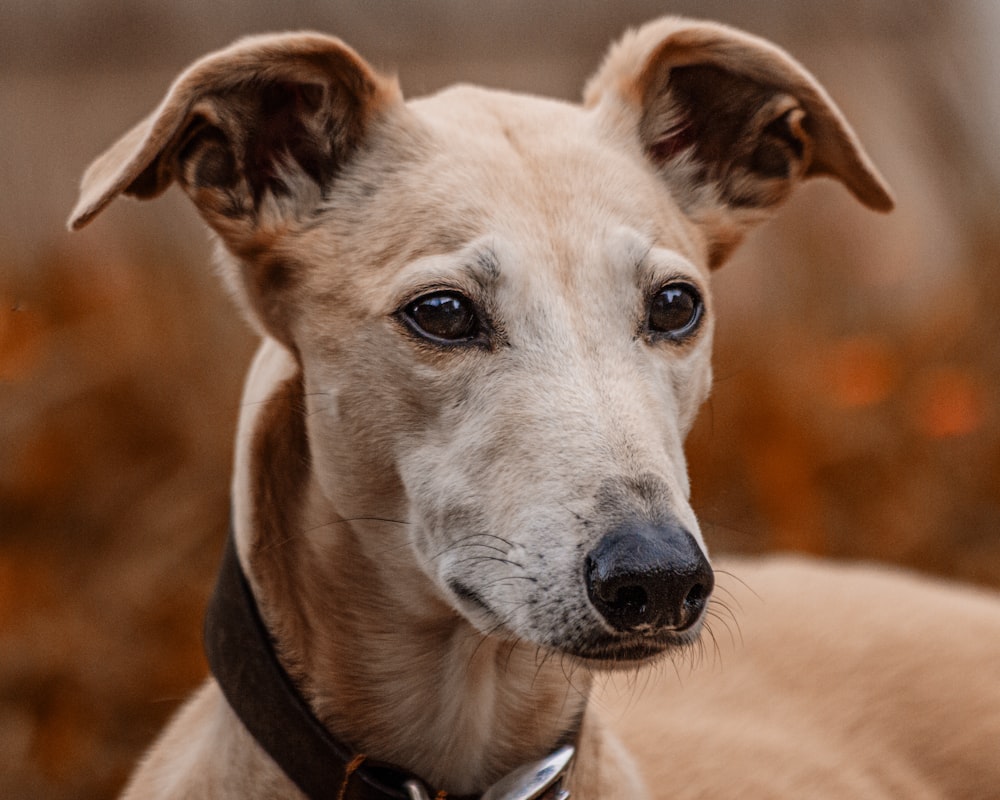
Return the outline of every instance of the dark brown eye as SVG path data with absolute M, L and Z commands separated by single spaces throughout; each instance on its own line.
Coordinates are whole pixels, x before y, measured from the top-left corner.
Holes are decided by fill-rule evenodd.
M 688 283 L 674 283 L 666 286 L 653 297 L 648 314 L 647 326 L 650 332 L 676 340 L 681 340 L 691 335 L 697 328 L 700 322 L 703 310 L 702 298 L 696 289 Z
M 458 342 L 471 340 L 479 334 L 481 326 L 472 301 L 457 292 L 446 291 L 426 295 L 410 303 L 404 310 L 403 314 L 410 326 L 419 334 L 431 340 L 449 342 Z

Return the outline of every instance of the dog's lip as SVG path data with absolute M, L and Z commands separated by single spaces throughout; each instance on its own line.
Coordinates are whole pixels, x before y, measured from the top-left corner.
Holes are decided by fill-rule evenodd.
M 479 594 L 474 590 L 458 580 L 452 580 L 448 581 L 448 586 L 452 593 L 465 605 L 472 610 L 495 620 L 499 617 Z
M 652 635 L 638 635 L 626 636 L 603 633 L 596 635 L 585 641 L 577 642 L 558 648 L 568 654 L 585 662 L 609 665 L 632 665 L 649 661 L 671 650 L 677 650 L 691 646 L 696 641 L 700 625 L 696 625 L 681 632 L 668 630 Z
M 632 666 L 648 662 L 670 650 L 678 650 L 690 646 L 697 640 L 703 620 L 700 618 L 689 626 L 680 630 L 674 629 L 649 630 L 630 634 L 615 633 L 599 630 L 573 642 L 549 644 L 551 649 L 577 659 L 592 666 L 610 668 L 617 666 Z M 483 618 L 493 626 L 491 633 L 496 634 L 506 625 L 496 625 L 501 619 L 486 602 L 477 591 L 456 579 L 448 580 L 448 587 L 465 609 L 465 616 Z M 518 639 L 515 631 L 507 630 Z

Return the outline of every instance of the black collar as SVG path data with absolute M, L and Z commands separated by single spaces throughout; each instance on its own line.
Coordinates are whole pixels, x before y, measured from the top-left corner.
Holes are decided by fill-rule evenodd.
M 437 792 L 407 770 L 354 753 L 342 742 L 336 739 L 313 713 L 278 660 L 271 636 L 264 624 L 237 555 L 232 531 L 228 539 L 218 580 L 205 617 L 205 648 L 210 669 L 234 712 L 263 749 L 310 800 L 410 800 L 414 796 L 405 788 L 408 781 L 420 787 L 428 797 L 452 800 L 474 800 Z M 543 797 L 563 797 L 561 768 L 558 776 Z

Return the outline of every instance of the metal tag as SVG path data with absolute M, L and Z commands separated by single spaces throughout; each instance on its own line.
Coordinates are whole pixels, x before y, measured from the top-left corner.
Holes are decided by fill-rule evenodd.
M 565 773 L 574 755 L 574 747 L 564 746 L 541 760 L 525 765 L 510 773 L 488 789 L 481 800 L 567 800 L 570 796 L 569 792 L 556 786 Z M 549 795 L 549 790 L 554 790 L 555 794 Z
M 429 796 L 423 786 L 416 781 L 410 780 L 405 783 L 404 786 L 410 796 L 410 800 L 430 800 Z

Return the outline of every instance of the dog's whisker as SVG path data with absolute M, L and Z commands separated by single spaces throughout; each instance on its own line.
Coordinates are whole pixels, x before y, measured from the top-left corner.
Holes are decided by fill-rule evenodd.
M 505 545 L 510 549 L 514 547 L 514 545 L 510 540 L 491 532 L 475 532 L 467 534 L 459 539 L 458 541 L 462 541 L 474 538 L 485 538 L 494 539 Z
M 744 645 L 742 630 L 737 617 L 725 604 L 720 601 L 714 601 L 709 607 L 706 612 L 708 617 L 716 620 L 725 627 L 734 648 L 741 647 Z M 736 627 L 736 635 L 734 635 L 733 630 L 730 626 L 730 621 Z
M 289 531 L 284 536 L 277 538 L 270 538 L 266 541 L 257 543 L 256 547 L 262 552 L 272 552 L 279 549 L 301 537 L 303 534 L 299 531 Z
M 329 407 L 318 406 L 307 412 L 305 416 L 310 418 L 314 416 L 324 414 L 331 410 Z
M 738 575 L 730 571 L 722 569 L 716 569 L 716 572 L 721 575 L 726 575 L 739 583 L 750 592 L 754 595 L 755 598 L 763 602 L 762 596 L 748 583 Z
M 280 538 L 272 538 L 264 542 L 259 543 L 258 546 L 262 552 L 269 552 L 288 544 L 308 534 L 330 527 L 359 522 L 373 522 L 399 525 L 403 526 L 411 524 L 406 521 L 389 518 L 372 516 L 358 516 L 358 517 L 338 519 L 329 521 L 305 528 L 290 531 Z M 409 546 L 405 543 L 399 547 Z
M 351 517 L 335 519 L 302 529 L 301 533 L 311 533 L 329 527 L 333 527 L 341 525 L 347 525 L 359 522 L 371 522 L 391 524 L 403 526 L 412 524 L 405 520 L 399 520 L 392 518 L 376 516 L 356 516 Z
M 494 546 L 475 543 L 458 543 L 451 544 L 431 556 L 434 561 L 459 550 L 475 548 L 489 550 L 497 553 L 503 556 L 510 551 Z
M 563 502 L 558 502 L 558 505 L 569 513 L 586 527 L 593 523 L 588 517 L 587 517 L 571 508 Z
M 745 611 L 742 603 L 739 598 L 730 588 L 716 583 L 715 592 L 712 598 L 712 602 L 722 602 L 718 595 L 720 593 L 724 593 L 735 605 L 741 612 Z
M 502 623 L 498 623 L 498 625 L 488 633 L 482 633 L 476 630 L 475 634 L 478 638 L 478 642 L 470 655 L 467 664 L 469 669 L 471 669 L 481 649 L 492 637 L 499 629 Z
M 519 639 L 512 637 L 509 642 L 505 659 L 504 660 L 504 672 L 510 672 L 510 662 L 514 652 L 520 643 Z
M 711 665 L 714 668 L 721 660 L 721 652 L 716 635 L 707 619 L 697 643 L 698 651 L 698 668 L 703 667 L 708 659 L 708 642 L 711 643 L 712 660 Z
M 509 630 L 509 626 L 512 620 L 512 614 L 525 604 L 517 603 L 508 615 L 497 622 L 485 632 L 475 630 L 470 634 L 478 637 L 478 641 L 467 662 L 470 668 L 479 652 L 487 643 L 496 644 L 499 635 Z M 515 646 L 520 643 L 520 639 L 513 636 L 503 636 L 501 641 L 505 642 L 509 641 Z M 510 654 L 506 657 L 509 662 Z
M 676 653 L 673 651 L 668 651 L 667 655 L 667 659 L 672 667 L 678 682 L 683 689 L 684 684 L 684 680 L 678 667 L 676 660 Z
M 535 658 L 536 668 L 531 681 L 531 687 L 534 688 L 536 682 L 543 669 L 553 654 L 553 651 L 545 648 L 537 647 L 535 649 Z M 538 659 L 539 654 L 541 654 L 541 660 Z
M 431 556 L 433 559 L 437 559 L 452 551 L 463 548 L 480 548 L 492 550 L 503 555 L 511 551 L 515 547 L 512 543 L 502 537 L 487 533 L 473 533 L 465 535 L 446 545 L 443 549 Z M 478 538 L 483 538 L 494 539 L 506 545 L 506 549 L 493 544 L 488 544 L 471 541 Z
M 531 575 L 507 575 L 505 576 L 500 576 L 489 581 L 479 584 L 480 588 L 485 590 L 497 586 L 501 586 L 509 584 L 513 582 L 524 581 L 533 584 L 538 584 L 538 578 Z M 497 600 L 492 602 L 497 603 L 502 601 Z
M 524 565 L 509 559 L 495 556 L 483 555 L 485 556 L 470 556 L 466 558 L 456 560 L 455 564 L 477 564 L 487 562 L 493 562 L 515 567 L 519 569 L 524 569 Z
M 262 397 L 255 399 L 242 398 L 239 403 L 233 405 L 232 408 L 236 410 L 244 408 L 253 408 L 281 402 L 285 403 L 290 402 L 297 403 L 300 395 L 295 391 L 282 388 L 271 392 L 266 397 Z
M 697 669 L 703 668 L 708 658 L 708 652 L 707 641 L 711 640 L 713 648 L 713 654 L 717 656 L 719 654 L 718 645 L 710 626 L 706 625 L 698 639 L 696 644 L 691 647 L 691 656 L 690 658 L 691 666 L 689 674 L 694 672 Z

